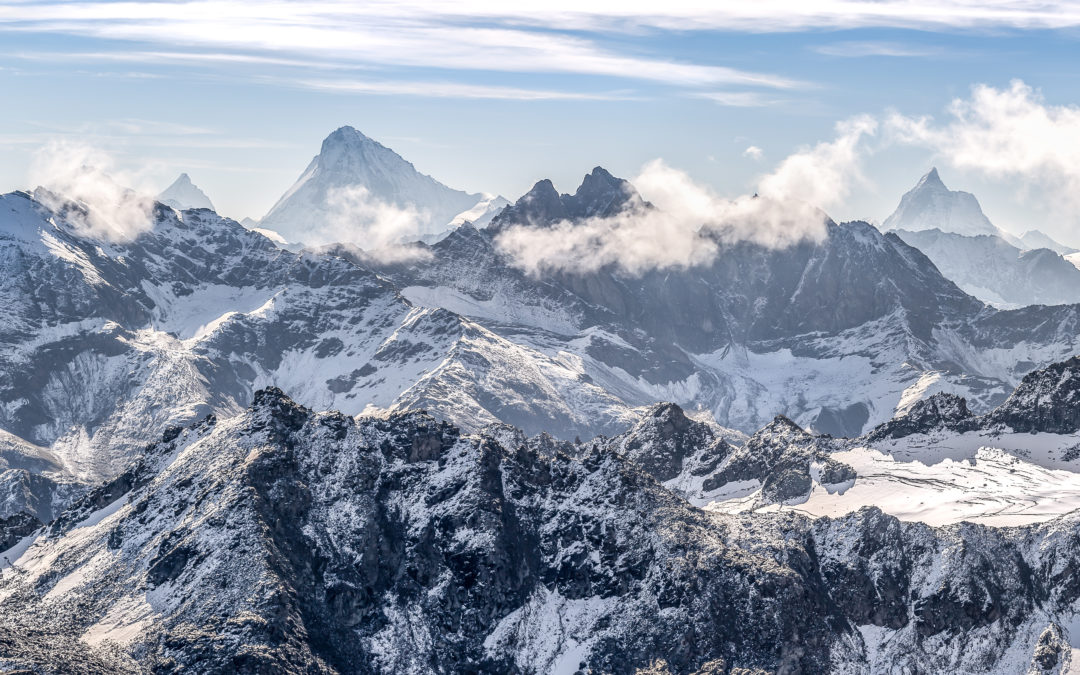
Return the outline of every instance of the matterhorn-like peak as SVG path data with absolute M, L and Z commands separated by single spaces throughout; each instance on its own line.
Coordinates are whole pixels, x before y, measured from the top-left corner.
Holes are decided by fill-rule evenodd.
M 903 195 L 897 208 L 882 224 L 882 230 L 902 230 L 912 232 L 937 229 L 943 232 L 971 236 L 986 235 L 997 236 L 1007 240 L 1008 236 L 993 224 L 983 212 L 975 196 L 968 192 L 949 190 L 943 182 L 936 168 L 931 168 L 912 189 Z
M 179 210 L 202 208 L 216 210 L 207 195 L 192 182 L 189 175 L 184 172 L 167 188 L 158 195 L 157 201 Z

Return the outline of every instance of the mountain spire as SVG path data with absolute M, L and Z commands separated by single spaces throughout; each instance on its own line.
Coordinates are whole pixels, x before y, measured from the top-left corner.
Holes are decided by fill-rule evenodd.
M 192 182 L 188 174 L 185 172 L 180 174 L 171 185 L 158 195 L 158 201 L 176 209 L 181 210 L 202 208 L 216 210 L 207 195 Z
M 967 192 L 948 190 L 935 167 L 925 174 L 912 189 L 903 195 L 897 208 L 883 223 L 882 230 L 903 230 L 911 232 L 936 229 L 945 232 L 968 236 L 987 235 L 997 236 L 1007 239 L 1006 235 L 987 218 L 974 195 Z
M 936 167 L 932 167 L 929 172 L 924 175 L 917 184 L 916 189 L 921 188 L 938 188 L 946 191 L 947 189 L 940 177 Z
M 458 216 L 468 211 L 472 220 L 485 217 L 482 212 L 472 214 L 480 202 L 491 199 L 490 195 L 472 194 L 450 188 L 431 177 L 417 171 L 414 165 L 394 151 L 347 124 L 336 129 L 323 140 L 320 150 L 296 182 L 278 201 L 260 222 L 260 227 L 276 231 L 291 242 L 313 245 L 346 242 L 367 246 L 366 233 L 373 224 L 370 211 L 386 208 L 400 209 L 408 230 L 401 233 L 405 240 L 411 241 L 445 231 Z

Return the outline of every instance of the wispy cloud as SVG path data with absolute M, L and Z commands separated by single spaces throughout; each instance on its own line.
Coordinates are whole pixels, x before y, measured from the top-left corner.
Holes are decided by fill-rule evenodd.
M 757 92 L 710 91 L 712 92 L 696 92 L 694 97 L 706 99 L 723 106 L 732 107 L 765 107 L 785 104 L 789 101 L 783 98 Z
M 355 63 L 343 63 L 328 61 L 321 61 L 309 58 L 290 58 L 231 52 L 204 52 L 127 50 L 80 52 L 46 51 L 24 51 L 6 54 L 10 57 L 28 61 L 65 63 L 70 62 L 105 62 L 155 64 L 188 64 L 278 66 L 309 69 L 313 68 L 331 70 L 370 70 L 372 66 Z
M 812 50 L 823 55 L 847 58 L 861 58 L 870 56 L 901 57 L 914 58 L 940 56 L 945 52 L 940 48 L 931 46 L 909 45 L 899 43 L 887 42 L 848 41 L 815 46 Z
M 823 28 L 904 27 L 931 29 L 988 27 L 1039 28 L 1060 28 L 1080 25 L 1080 9 L 1071 0 L 1045 0 L 1037 3 L 1006 0 L 821 0 L 811 3 L 794 0 L 775 0 L 752 3 L 708 3 L 697 0 L 670 0 L 661 5 L 605 1 L 584 3 L 573 0 L 519 0 L 510 4 L 499 0 L 473 0 L 451 3 L 434 0 L 375 1 L 359 3 L 336 0 L 298 3 L 279 0 L 255 3 L 236 0 L 195 0 L 188 2 L 10 2 L 0 2 L 0 21 L 25 24 L 99 24 L 99 30 L 121 36 L 129 34 L 121 24 L 146 36 L 148 27 L 157 21 L 164 32 L 175 26 L 191 26 L 209 22 L 251 26 L 281 36 L 298 28 L 322 31 L 338 26 L 347 30 L 364 23 L 410 30 L 419 26 L 451 23 L 461 27 L 479 24 L 581 31 L 700 30 L 735 30 L 753 32 Z M 305 36 L 293 36 L 290 43 Z
M 36 151 L 29 175 L 31 182 L 46 188 L 37 192 L 37 198 L 53 208 L 67 210 L 66 219 L 83 235 L 111 241 L 129 241 L 150 228 L 153 223 L 151 213 L 154 200 L 145 193 L 126 187 L 142 180 L 135 174 L 119 170 L 110 155 L 100 149 L 81 142 L 65 140 L 55 140 Z M 67 208 L 69 201 L 78 204 L 77 208 Z
M 300 87 L 325 91 L 377 95 L 398 95 L 440 98 L 520 100 L 627 100 L 635 98 L 628 93 L 612 92 L 580 92 L 522 88 L 447 82 L 395 81 L 299 79 L 286 81 Z
M 1080 26 L 1080 6 L 1066 0 L 1029 3 L 1007 0 L 830 0 L 815 2 L 776 0 L 751 3 L 704 3 L 699 0 L 673 0 L 654 6 L 612 1 L 526 0 L 511 3 L 483 0 L 449 3 L 436 0 L 349 2 L 342 0 L 248 2 L 239 0 L 18 2 L 0 0 L 0 31 L 74 35 L 106 41 L 106 48 L 83 54 L 21 53 L 16 56 L 76 63 L 88 58 L 104 61 L 332 69 L 393 69 L 393 75 L 368 79 L 350 86 L 358 93 L 394 93 L 388 81 L 447 80 L 408 72 L 409 68 L 453 72 L 462 85 L 429 87 L 432 96 L 478 98 L 585 98 L 549 88 L 529 94 L 523 89 L 473 87 L 464 74 L 501 72 L 559 74 L 611 78 L 698 90 L 722 106 L 754 107 L 777 104 L 784 99 L 742 89 L 784 91 L 804 88 L 810 84 L 781 74 L 673 58 L 662 52 L 611 46 L 626 44 L 626 40 L 604 40 L 614 34 L 653 37 L 662 32 L 728 31 L 763 32 L 882 27 L 934 30 L 1066 28 Z M 840 57 L 876 56 L 925 57 L 941 53 L 933 48 L 884 42 L 839 42 L 816 47 L 817 52 Z M 312 81 L 322 88 L 346 90 L 344 84 Z M 400 92 L 417 96 L 425 81 Z M 740 87 L 736 93 L 717 88 Z
M 949 118 L 941 123 L 929 117 L 909 117 L 894 113 L 887 121 L 887 129 L 893 141 L 925 147 L 932 150 L 944 161 L 955 167 L 978 172 L 990 178 L 1015 181 L 1017 185 L 1052 191 L 1051 210 L 1066 211 L 1073 218 L 1080 216 L 1080 105 L 1049 105 L 1039 91 L 1017 79 L 1006 88 L 977 85 L 968 99 L 955 99 L 948 108 Z
M 460 70 L 582 74 L 696 87 L 734 84 L 779 89 L 797 88 L 804 83 L 778 75 L 614 51 L 578 34 L 552 32 L 552 24 L 576 25 L 581 22 L 568 14 L 563 22 L 556 7 L 553 22 L 538 22 L 532 10 L 517 12 L 482 3 L 452 7 L 447 3 L 414 4 L 321 2 L 311 3 L 279 2 L 259 3 L 205 0 L 175 3 L 141 2 L 106 2 L 42 3 L 15 6 L 0 4 L 0 30 L 70 34 L 115 40 L 164 45 L 181 50 L 158 52 L 159 58 L 177 58 L 185 49 L 216 50 L 215 59 L 253 62 L 257 59 L 367 64 L 385 67 L 410 67 Z M 245 53 L 233 55 L 241 44 Z

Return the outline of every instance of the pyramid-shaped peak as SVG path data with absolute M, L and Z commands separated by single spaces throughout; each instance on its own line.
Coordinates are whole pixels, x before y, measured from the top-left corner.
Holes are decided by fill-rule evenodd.
M 939 175 L 938 171 L 936 167 L 932 167 L 929 172 L 924 175 L 917 184 L 916 188 L 936 188 L 944 190 L 947 190 Z
M 291 188 L 287 190 L 261 221 L 260 227 L 278 232 L 289 241 L 315 245 L 347 241 L 354 243 L 352 237 L 365 238 L 359 225 L 342 230 L 334 225 L 347 216 L 340 197 L 343 191 L 358 195 L 357 190 L 365 190 L 365 199 L 374 204 L 386 204 L 403 209 L 416 211 L 417 216 L 410 225 L 412 231 L 402 237 L 422 238 L 445 232 L 459 215 L 476 207 L 486 196 L 452 189 L 416 169 L 413 164 L 394 151 L 349 125 L 338 128 L 325 137 L 319 151 Z
M 323 153 L 336 148 L 349 147 L 353 147 L 365 144 L 375 143 L 375 141 L 353 127 L 347 125 L 338 128 L 327 136 L 324 140 L 321 147 L 321 152 Z
M 158 195 L 158 201 L 171 207 L 181 210 L 200 208 L 214 210 L 214 206 L 206 194 L 192 182 L 188 174 L 185 172 L 180 174 L 171 185 Z
M 929 172 L 922 176 L 916 186 L 903 195 L 897 208 L 882 224 L 882 230 L 922 231 L 936 229 L 942 232 L 970 236 L 988 235 L 1006 238 L 1005 234 L 994 225 L 983 212 L 975 196 L 967 192 L 950 190 L 944 185 L 936 168 L 932 168 Z

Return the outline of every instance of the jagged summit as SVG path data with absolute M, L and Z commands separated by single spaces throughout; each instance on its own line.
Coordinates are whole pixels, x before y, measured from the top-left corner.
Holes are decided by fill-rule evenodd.
M 182 173 L 171 185 L 158 195 L 158 201 L 179 210 L 202 208 L 215 210 L 211 201 L 205 193 L 193 183 L 187 173 Z
M 1080 360 L 1080 356 L 1074 356 L 1068 359 L 1028 373 L 1006 401 L 987 416 L 990 422 L 1005 425 L 1019 432 L 1036 432 L 1070 434 L 1080 431 Z
M 948 190 L 941 179 L 936 167 L 932 167 L 929 172 L 925 174 L 919 181 L 916 186 L 916 188 Z
M 903 195 L 897 208 L 883 223 L 882 230 L 919 231 L 937 229 L 941 231 L 969 236 L 984 235 L 998 236 L 1008 241 L 1008 235 L 995 226 L 984 214 L 975 196 L 967 192 L 949 190 L 943 182 L 936 168 L 932 168 L 912 189 Z
M 461 213 L 474 211 L 479 203 L 493 199 L 490 195 L 468 193 L 450 188 L 431 177 L 417 171 L 414 165 L 392 150 L 350 126 L 342 126 L 327 136 L 321 144 L 320 150 L 297 181 L 278 201 L 260 222 L 260 226 L 277 232 L 290 242 L 317 245 L 339 242 L 363 243 L 357 235 L 373 218 L 372 213 L 400 209 L 410 231 L 402 233 L 405 238 L 417 239 L 444 231 Z M 484 212 L 470 214 L 473 221 L 484 218 Z
M 490 229 L 497 230 L 513 225 L 547 226 L 564 220 L 573 221 L 591 217 L 609 217 L 628 209 L 647 205 L 630 182 L 614 176 L 602 167 L 598 166 L 585 176 L 573 195 L 559 193 L 549 178 L 537 182 L 531 190 L 493 219 Z

